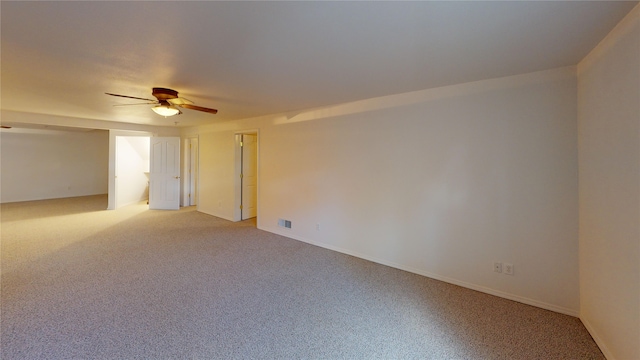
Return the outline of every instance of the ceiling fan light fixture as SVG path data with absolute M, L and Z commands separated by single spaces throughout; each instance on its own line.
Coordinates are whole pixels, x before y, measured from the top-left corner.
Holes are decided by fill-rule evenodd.
M 169 117 L 167 116 L 172 116 L 176 115 L 180 113 L 180 110 L 173 106 L 169 105 L 158 105 L 152 108 L 152 110 L 156 113 L 162 116 Z
M 174 90 L 165 88 L 152 88 L 152 94 L 156 99 L 156 100 L 112 93 L 105 93 L 105 94 L 112 96 L 146 101 L 145 103 L 133 104 L 121 104 L 125 105 L 158 104 L 151 108 L 154 112 L 162 116 L 167 117 L 182 114 L 182 111 L 178 108 L 183 108 L 213 114 L 217 114 L 218 110 L 195 105 L 190 100 L 178 97 L 178 92 Z

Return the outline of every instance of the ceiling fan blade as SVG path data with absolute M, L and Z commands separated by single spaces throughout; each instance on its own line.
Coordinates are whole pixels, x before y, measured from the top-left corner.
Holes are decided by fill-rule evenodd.
M 176 106 L 177 106 L 188 109 L 194 110 L 215 114 L 219 111 L 215 109 L 213 109 L 207 108 L 189 104 L 176 104 Z
M 178 98 L 168 99 L 166 100 L 173 105 L 179 106 L 185 104 L 193 104 L 193 101 L 190 100 L 185 98 L 180 97 L 176 97 Z
M 117 104 L 111 105 L 115 107 L 124 106 L 141 105 L 152 105 L 160 103 L 156 101 L 156 102 L 139 103 L 129 104 Z
M 154 102 L 156 102 L 156 100 L 152 99 L 148 99 L 144 98 L 129 96 L 116 94 L 110 93 L 104 93 L 111 96 L 113 96 L 127 98 L 142 100 Z

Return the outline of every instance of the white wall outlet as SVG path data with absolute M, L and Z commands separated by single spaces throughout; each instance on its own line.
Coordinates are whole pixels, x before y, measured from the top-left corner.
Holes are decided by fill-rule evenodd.
M 502 263 L 500 262 L 494 262 L 493 268 L 494 270 L 494 272 L 501 273 L 502 273 L 503 268 L 502 267 Z
M 505 263 L 503 264 L 504 268 L 504 273 L 507 275 L 514 275 L 514 268 L 513 264 L 509 263 Z
M 320 230 L 320 225 L 318 222 L 316 225 L 316 230 L 320 231 L 318 230 Z

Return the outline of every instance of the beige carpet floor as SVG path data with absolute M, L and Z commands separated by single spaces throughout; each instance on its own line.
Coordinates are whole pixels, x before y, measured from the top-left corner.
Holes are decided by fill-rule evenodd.
M 292 240 L 256 229 L 254 221 L 233 223 L 186 208 L 176 211 L 150 211 L 144 203 L 108 212 L 104 195 L 87 197 L 6 204 L 1 205 L 1 359 L 13 359 L 604 359 L 602 354 L 579 319 L 481 293 Z

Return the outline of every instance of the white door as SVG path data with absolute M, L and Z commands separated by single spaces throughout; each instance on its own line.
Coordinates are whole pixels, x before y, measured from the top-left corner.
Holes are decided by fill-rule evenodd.
M 242 186 L 242 220 L 248 219 L 257 216 L 257 150 L 257 135 L 253 134 L 242 134 L 242 172 L 241 176 Z
M 150 144 L 150 155 L 151 159 L 150 168 L 149 201 L 149 209 L 155 209 L 178 210 L 180 205 L 180 150 L 179 152 L 180 141 L 180 137 L 152 137 Z

